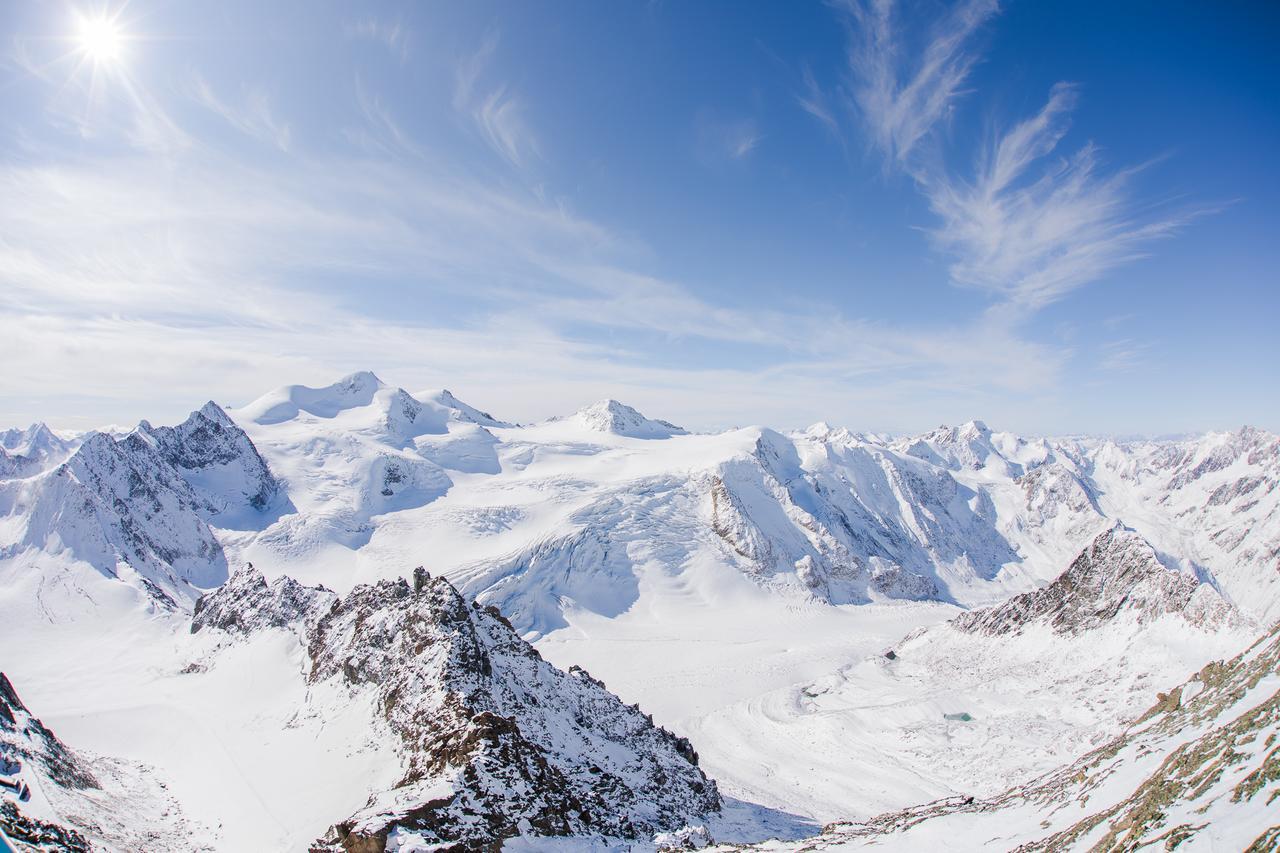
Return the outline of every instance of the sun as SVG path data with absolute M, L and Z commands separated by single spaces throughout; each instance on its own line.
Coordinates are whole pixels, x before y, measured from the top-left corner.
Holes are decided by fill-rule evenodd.
M 95 62 L 113 62 L 120 58 L 123 39 L 123 35 L 116 23 L 106 16 L 94 17 L 85 16 L 80 18 L 80 24 L 78 36 L 80 48 L 86 56 Z

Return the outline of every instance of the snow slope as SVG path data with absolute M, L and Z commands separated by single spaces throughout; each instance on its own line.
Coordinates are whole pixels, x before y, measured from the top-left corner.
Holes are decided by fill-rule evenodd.
M 1214 656 L 1229 655 L 1247 643 L 1254 629 L 1211 587 L 1189 574 L 1160 565 L 1150 547 L 1131 531 L 1118 527 L 1104 531 L 1047 587 L 987 609 L 965 612 L 948 623 L 924 629 L 819 679 L 749 699 L 700 720 L 690 733 L 696 742 L 715 744 L 706 765 L 724 785 L 775 807 L 805 810 L 823 820 L 870 816 L 887 809 L 953 795 L 992 795 L 1012 784 L 1059 766 L 1118 732 L 1127 720 L 1149 705 L 1156 690 L 1194 670 Z
M 911 850 L 951 848 L 1017 850 L 1132 850 L 1160 845 L 1163 849 L 1268 851 L 1280 845 L 1280 824 L 1274 802 L 1280 797 L 1280 767 L 1276 743 L 1280 736 L 1280 629 L 1278 625 L 1230 660 L 1210 663 L 1187 680 L 1158 695 L 1157 701 L 1116 736 L 1063 767 L 991 797 L 955 796 L 858 823 L 836 822 L 801 847 L 771 842 L 760 849 L 842 849 Z

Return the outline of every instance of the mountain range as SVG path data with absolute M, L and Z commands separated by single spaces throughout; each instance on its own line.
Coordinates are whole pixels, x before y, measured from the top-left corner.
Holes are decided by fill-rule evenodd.
M 675 850 L 718 844 L 929 847 L 950 836 L 974 846 L 1126 849 L 1150 839 L 1212 845 L 1277 843 L 1263 804 L 1277 796 L 1274 631 L 1280 608 L 1280 438 L 1255 428 L 1168 441 L 1021 437 L 972 422 L 904 438 L 819 425 L 789 434 L 758 426 L 696 434 L 610 399 L 536 425 L 502 421 L 442 390 L 408 393 L 362 371 L 323 388 L 287 385 L 238 408 L 206 403 L 178 426 L 63 435 L 43 425 L 0 433 L 0 661 L 0 758 L 29 798 L 6 797 L 0 825 L 13 840 L 50 835 L 44 849 L 369 850 L 611 848 L 630 843 Z

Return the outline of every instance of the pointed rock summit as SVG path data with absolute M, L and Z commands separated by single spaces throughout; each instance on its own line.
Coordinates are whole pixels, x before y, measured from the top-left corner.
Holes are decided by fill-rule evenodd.
M 431 849 L 497 850 L 503 839 L 524 833 L 551 837 L 596 835 L 648 840 L 659 832 L 676 830 L 721 807 L 717 786 L 702 773 L 690 743 L 659 727 L 635 706 L 626 705 L 583 670 L 561 671 L 545 661 L 494 608 L 466 602 L 449 582 L 416 569 L 412 583 L 404 579 L 358 586 L 341 600 L 326 590 L 303 587 L 284 577 L 270 584 L 249 566 L 200 601 L 192 630 L 217 628 L 236 633 L 305 622 L 311 683 L 336 682 L 353 691 L 375 690 L 379 714 L 401 743 L 405 774 L 391 789 L 373 794 L 365 807 L 339 823 L 313 850 L 383 850 L 392 834 Z
M 963 614 L 951 622 L 957 629 L 971 633 L 994 635 L 1014 633 L 1031 624 L 1046 624 L 1057 634 L 1080 634 L 1126 617 L 1142 624 L 1166 615 L 1177 615 L 1198 626 L 1212 628 L 1224 624 L 1235 616 L 1233 609 L 1212 586 L 1190 573 L 1166 567 L 1148 542 L 1132 530 L 1118 523 L 1098 535 L 1048 587 L 1021 594 L 998 606 Z

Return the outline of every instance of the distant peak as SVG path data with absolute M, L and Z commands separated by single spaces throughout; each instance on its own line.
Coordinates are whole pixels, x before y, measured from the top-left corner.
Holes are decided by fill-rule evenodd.
M 364 370 L 352 373 L 342 378 L 332 386 L 336 390 L 349 390 L 356 392 L 382 388 L 386 386 L 373 371 Z
M 579 411 L 583 413 L 594 412 L 607 412 L 617 414 L 621 414 L 638 415 L 644 417 L 637 410 L 615 399 L 609 398 L 605 398 L 589 405 Z
M 459 398 L 449 389 L 421 391 L 413 396 L 420 400 L 429 401 L 453 411 L 453 416 L 460 420 L 473 423 L 486 427 L 510 427 L 510 423 L 498 419 L 488 412 L 470 405 Z
M 648 418 L 637 410 L 612 398 L 607 398 L 596 402 L 578 411 L 574 417 L 586 427 L 595 431 L 636 438 L 663 438 L 687 433 L 684 429 L 665 421 Z
M 274 424 L 293 419 L 302 411 L 318 417 L 331 418 L 345 410 L 369 405 L 385 386 L 372 371 L 359 371 L 343 377 L 333 384 L 318 388 L 301 385 L 288 385 L 265 394 L 239 411 L 239 416 L 263 425 Z
M 230 419 L 222 408 L 215 402 L 211 400 L 203 405 L 197 412 L 210 420 L 217 422 L 227 424 L 231 423 Z

